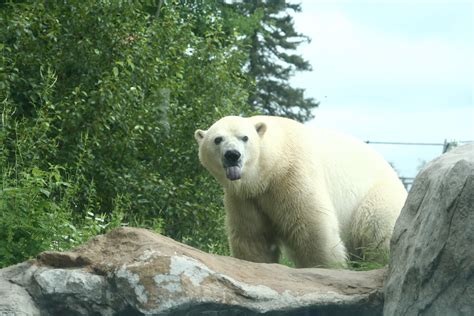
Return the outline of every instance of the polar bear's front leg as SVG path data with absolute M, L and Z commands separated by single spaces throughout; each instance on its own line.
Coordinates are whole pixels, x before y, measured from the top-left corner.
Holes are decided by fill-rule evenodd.
M 347 258 L 345 246 L 339 237 L 330 232 L 318 231 L 320 232 L 309 232 L 289 241 L 288 255 L 297 268 L 309 268 L 313 267 L 332 268 L 345 268 L 347 265 L 346 260 Z
M 232 256 L 244 260 L 263 263 L 274 263 L 278 262 L 280 256 L 280 252 L 272 225 L 266 215 L 259 211 L 251 201 L 226 194 L 224 200 L 226 212 L 226 222 L 230 245 Z
M 291 260 L 294 262 L 297 268 L 323 267 L 326 268 L 339 268 L 346 267 L 347 252 L 344 244 L 340 237 L 338 222 L 334 213 L 331 209 L 325 207 L 321 207 L 316 209 L 310 209 L 296 210 L 284 218 L 284 223 L 286 230 L 285 247 Z

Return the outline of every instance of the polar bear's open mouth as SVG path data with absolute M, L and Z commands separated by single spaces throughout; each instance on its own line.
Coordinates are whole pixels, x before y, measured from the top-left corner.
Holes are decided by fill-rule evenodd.
M 230 166 L 225 168 L 227 178 L 232 181 L 239 180 L 241 177 L 241 167 L 239 166 Z

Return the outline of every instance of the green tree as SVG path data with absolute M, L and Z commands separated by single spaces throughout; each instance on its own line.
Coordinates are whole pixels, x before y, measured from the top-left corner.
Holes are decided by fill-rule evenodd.
M 196 128 L 204 128 L 223 115 L 251 113 L 247 104 L 246 77 L 242 70 L 247 56 L 241 51 L 242 43 L 238 36 L 223 32 L 223 17 L 212 1 L 196 2 L 195 6 L 184 6 L 178 2 L 69 0 L 65 1 L 29 1 L 3 4 L 0 8 L 0 100 L 2 108 L 0 166 L 3 185 L 0 189 L 0 255 L 9 258 L 0 264 L 17 262 L 59 243 L 64 249 L 86 239 L 93 232 L 97 233 L 114 226 L 125 224 L 156 229 L 171 237 L 208 251 L 224 254 L 228 251 L 224 228 L 221 189 L 199 164 L 193 133 Z M 93 226 L 88 218 L 105 220 L 104 224 Z M 19 213 L 26 220 L 16 225 L 14 219 Z M 39 242 L 27 247 L 31 239 Z
M 301 12 L 301 5 L 291 3 L 285 0 L 244 0 L 223 6 L 226 17 L 230 21 L 229 28 L 235 28 L 247 36 L 248 54 L 247 73 L 254 82 L 253 86 L 249 87 L 249 94 L 248 103 L 253 107 L 267 114 L 285 116 L 301 121 L 306 121 L 313 118 L 311 110 L 318 106 L 318 102 L 311 98 L 305 98 L 304 89 L 291 87 L 289 80 L 296 71 L 311 71 L 311 65 L 299 55 L 294 52 L 301 43 L 308 42 L 309 38 L 295 31 L 293 19 L 290 12 Z

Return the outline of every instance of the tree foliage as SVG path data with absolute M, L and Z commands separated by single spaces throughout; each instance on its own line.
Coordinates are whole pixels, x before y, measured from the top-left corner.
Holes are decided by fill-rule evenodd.
M 0 267 L 21 261 L 47 249 L 67 249 L 118 225 L 132 225 L 154 229 L 175 239 L 214 253 L 228 254 L 223 222 L 222 190 L 199 164 L 193 133 L 196 128 L 204 128 L 224 115 L 248 115 L 255 112 L 248 104 L 250 83 L 244 66 L 248 63 L 247 40 L 240 31 L 229 32 L 229 23 L 236 23 L 232 29 L 238 30 L 237 19 L 227 19 L 220 3 L 213 1 L 199 1 L 183 3 L 177 1 L 68 0 L 64 1 L 40 1 L 4 2 L 0 3 L 0 102 L 1 106 L 0 147 Z
M 320 104 L 313 99 L 304 97 L 304 89 L 291 87 L 289 80 L 297 71 L 311 71 L 311 65 L 299 55 L 294 52 L 301 43 L 308 42 L 309 38 L 300 33 L 296 32 L 291 12 L 301 12 L 301 4 L 295 4 L 285 0 L 270 1 L 260 0 L 244 0 L 224 6 L 224 12 L 231 21 L 230 25 L 246 35 L 248 56 L 247 67 L 247 73 L 254 83 L 249 89 L 248 103 L 253 107 L 267 114 L 289 117 L 301 121 L 306 121 L 314 117 L 311 111 Z
M 78 1 L 56 2 L 34 2 L 6 5 L 1 8 L 0 35 L 1 51 L 0 84 L 2 111 L 1 136 L 2 140 L 1 167 L 3 184 L 0 199 L 0 239 L 4 249 L 18 248 L 24 257 L 74 237 L 68 226 L 87 233 L 92 225 L 84 224 L 87 216 L 100 217 L 102 213 L 110 221 L 121 216 L 124 223 L 155 228 L 172 237 L 209 251 L 226 253 L 226 245 L 222 222 L 221 189 L 200 167 L 192 134 L 196 128 L 207 126 L 223 115 L 249 113 L 246 103 L 245 77 L 241 70 L 244 57 L 237 48 L 241 43 L 222 31 L 222 19 L 205 3 L 193 8 L 184 7 L 172 2 L 162 6 L 157 18 L 157 7 L 151 3 L 135 1 Z M 59 234 L 49 234 L 50 227 L 31 233 L 26 227 L 54 223 L 63 228 Z M 21 240 L 39 240 L 31 250 L 20 248 Z M 2 265 L 25 259 L 19 255 L 9 259 L 3 250 Z M 23 212 L 25 224 L 15 225 L 15 218 Z M 62 219 L 53 221 L 48 216 Z

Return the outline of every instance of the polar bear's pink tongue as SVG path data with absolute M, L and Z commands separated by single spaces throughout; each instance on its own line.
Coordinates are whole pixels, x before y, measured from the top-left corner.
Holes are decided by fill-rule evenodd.
M 241 178 L 241 168 L 238 166 L 230 166 L 232 167 L 228 167 L 224 170 L 226 170 L 226 176 L 228 179 L 232 181 L 237 180 Z

